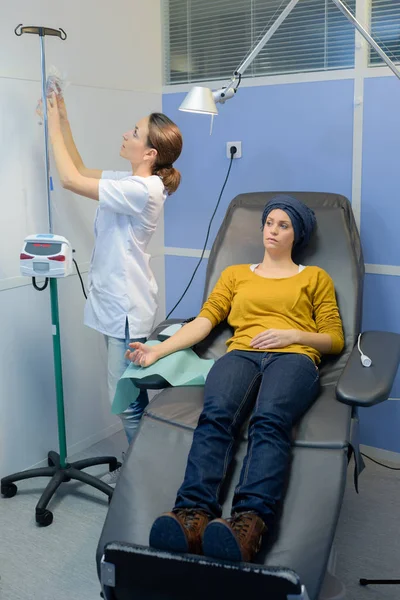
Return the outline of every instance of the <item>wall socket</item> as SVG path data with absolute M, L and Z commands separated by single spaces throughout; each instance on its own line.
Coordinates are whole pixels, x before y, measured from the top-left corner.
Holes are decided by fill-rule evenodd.
M 234 142 L 227 142 L 226 145 L 226 152 L 227 158 L 231 158 L 230 149 L 233 146 L 237 147 L 237 151 L 234 155 L 234 159 L 237 159 L 242 157 L 242 143 L 241 141 L 238 141 Z

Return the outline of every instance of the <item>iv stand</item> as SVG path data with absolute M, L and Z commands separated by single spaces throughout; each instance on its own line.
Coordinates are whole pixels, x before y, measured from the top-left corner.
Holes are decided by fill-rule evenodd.
M 53 522 L 53 514 L 46 508 L 58 488 L 63 482 L 68 482 L 72 479 L 85 483 L 103 492 L 111 499 L 114 489 L 90 474 L 82 472 L 82 469 L 97 465 L 108 464 L 110 472 L 121 466 L 115 457 L 108 456 L 98 457 L 77 461 L 70 464 L 67 461 L 67 452 L 63 386 L 61 348 L 57 279 L 50 277 L 50 289 L 53 347 L 55 385 L 56 391 L 57 412 L 59 447 L 59 453 L 52 451 L 48 452 L 48 467 L 27 470 L 7 476 L 1 479 L 1 494 L 7 498 L 13 497 L 17 492 L 17 487 L 14 482 L 37 477 L 47 477 L 51 478 L 36 506 L 35 513 L 36 522 L 40 525 L 47 526 Z M 40 40 L 42 97 L 44 129 L 45 159 L 46 188 L 47 196 L 49 233 L 53 233 L 51 198 L 48 138 L 48 128 L 46 86 L 45 36 L 59 37 L 63 42 L 67 37 L 65 31 L 42 27 L 18 25 L 15 30 L 15 35 L 31 34 L 38 35 Z

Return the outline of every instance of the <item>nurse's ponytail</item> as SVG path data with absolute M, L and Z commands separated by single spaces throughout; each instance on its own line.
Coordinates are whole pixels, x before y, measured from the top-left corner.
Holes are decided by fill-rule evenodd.
M 167 166 L 156 168 L 155 174 L 159 175 L 162 179 L 169 196 L 176 191 L 181 181 L 181 173 L 171 165 L 172 166 Z
M 149 125 L 148 146 L 157 150 L 156 162 L 153 167 L 153 173 L 162 178 L 163 183 L 169 195 L 175 192 L 179 186 L 181 179 L 181 175 L 179 171 L 174 168 L 173 164 L 179 157 L 181 153 L 183 144 L 182 135 L 177 125 L 165 115 L 161 113 L 152 113 L 149 117 Z

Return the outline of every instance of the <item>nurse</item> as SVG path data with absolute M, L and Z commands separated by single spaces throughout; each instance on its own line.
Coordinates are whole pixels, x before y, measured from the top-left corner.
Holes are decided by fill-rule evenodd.
M 125 357 L 126 350 L 133 341 L 144 342 L 153 329 L 157 306 L 157 285 L 149 264 L 150 256 L 145 250 L 156 228 L 166 197 L 177 190 L 182 176 L 172 165 L 180 155 L 182 148 L 182 136 L 178 127 L 165 114 L 153 113 L 139 120 L 130 130 L 123 134 L 120 155 L 130 163 L 130 170 L 125 172 L 93 170 L 86 168 L 74 142 L 63 97 L 54 95 L 48 101 L 48 128 L 56 165 L 61 184 L 64 188 L 99 202 L 95 219 L 95 244 L 92 256 L 88 281 L 88 296 L 86 304 L 84 321 L 86 325 L 105 335 L 108 352 L 108 389 L 111 404 L 114 398 L 117 383 L 129 363 Z M 142 391 L 138 398 L 120 415 L 129 444 L 133 439 L 143 412 L 148 402 L 147 393 Z

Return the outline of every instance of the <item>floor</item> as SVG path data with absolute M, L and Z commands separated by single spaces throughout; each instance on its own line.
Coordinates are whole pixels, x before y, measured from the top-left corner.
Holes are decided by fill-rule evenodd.
M 2 600 L 98 600 L 100 591 L 95 564 L 95 551 L 109 503 L 101 493 L 78 483 L 64 484 L 51 504 L 54 520 L 53 524 L 46 528 L 38 527 L 34 520 L 35 501 L 40 497 L 45 479 L 20 482 L 18 494 L 13 499 L 0 499 L 0 596 Z M 356 494 L 353 487 L 351 469 L 336 538 L 337 560 L 337 575 L 347 587 L 347 600 L 398 600 L 400 596 L 400 585 L 360 587 L 357 580 L 361 577 L 382 578 L 400 578 L 400 472 L 390 471 L 366 461 L 368 466 L 360 478 L 360 495 Z M 120 456 L 125 447 L 124 432 L 120 432 L 77 455 L 70 460 L 105 454 Z M 103 467 L 95 467 L 90 472 L 100 475 L 106 471 Z

